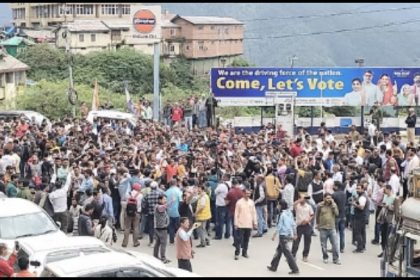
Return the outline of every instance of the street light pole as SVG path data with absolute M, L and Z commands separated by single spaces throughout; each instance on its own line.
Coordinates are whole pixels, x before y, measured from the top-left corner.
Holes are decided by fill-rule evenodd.
M 298 58 L 296 55 L 292 55 L 294 56 L 290 57 L 291 68 L 295 67 L 294 66 L 294 61 L 299 59 Z
M 160 97 L 159 82 L 160 52 L 160 43 L 159 41 L 154 43 L 154 56 L 153 77 L 154 84 L 153 91 L 153 118 L 155 121 L 159 121 L 160 117 Z
M 67 7 L 66 3 L 64 3 L 64 7 L 63 9 L 65 17 L 66 35 L 65 34 L 66 53 L 68 66 L 69 74 L 69 87 L 68 94 L 70 98 L 74 100 L 75 95 L 73 78 L 73 74 L 72 70 L 71 61 L 70 48 L 68 40 L 69 31 L 67 17 Z M 72 105 L 72 117 L 75 118 L 76 114 L 75 101 Z
M 362 105 L 361 108 L 361 131 L 360 131 L 363 135 L 364 125 L 364 105 Z M 358 64 L 358 67 L 361 68 L 365 65 L 364 64 L 365 60 L 362 58 L 357 58 L 359 59 L 355 59 L 355 63 Z

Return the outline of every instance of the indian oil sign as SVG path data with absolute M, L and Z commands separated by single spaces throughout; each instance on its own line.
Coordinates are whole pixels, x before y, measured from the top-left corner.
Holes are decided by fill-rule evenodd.
M 136 31 L 140 33 L 149 33 L 155 28 L 156 22 L 156 18 L 153 12 L 147 9 L 142 9 L 134 13 L 133 20 L 133 25 Z
M 139 4 L 132 4 L 131 7 L 130 32 L 125 38 L 128 44 L 141 45 L 148 44 L 152 44 L 160 40 L 161 36 L 161 6 L 147 6 Z

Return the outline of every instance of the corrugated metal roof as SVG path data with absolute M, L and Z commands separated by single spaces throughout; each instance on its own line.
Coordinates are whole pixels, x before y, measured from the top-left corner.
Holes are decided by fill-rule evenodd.
M 109 31 L 109 28 L 102 23 L 102 21 L 98 20 L 75 20 L 75 21 L 67 23 L 68 30 L 71 32 L 81 32 L 96 31 L 100 31 L 105 32 Z M 67 25 L 63 25 L 64 28 Z
M 21 44 L 22 42 L 26 44 L 27 45 L 32 45 L 36 44 L 22 37 L 15 36 L 11 38 L 2 42 L 0 42 L 0 45 L 7 46 L 17 46 Z
M 181 27 L 175 24 L 169 20 L 163 20 L 161 26 L 164 27 L 175 27 L 173 28 Z
M 109 20 L 102 20 L 102 23 L 107 27 L 110 29 L 115 29 L 119 30 L 122 29 L 129 29 L 130 27 L 130 26 L 126 21 L 124 22 L 120 22 Z
M 4 51 L 0 50 L 0 73 L 10 72 L 22 70 L 29 70 L 30 68 L 29 66 L 15 58 L 5 53 Z
M 201 24 L 209 24 L 207 25 L 216 24 L 226 24 L 243 25 L 243 23 L 233 18 L 223 17 L 200 16 L 183 16 L 177 15 L 176 17 L 172 19 L 172 22 L 179 18 L 183 19 L 190 22 L 191 23 L 196 25 Z
M 24 29 L 23 31 L 28 37 L 35 38 L 55 38 L 54 34 L 52 30 L 36 30 Z

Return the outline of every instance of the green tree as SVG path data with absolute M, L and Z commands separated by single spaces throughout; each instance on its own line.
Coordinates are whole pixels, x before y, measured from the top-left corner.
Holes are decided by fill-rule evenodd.
M 23 110 L 31 110 L 39 112 L 52 119 L 62 118 L 66 116 L 71 116 L 72 112 L 72 106 L 69 102 L 66 93 L 68 85 L 68 81 L 54 82 L 42 80 L 35 85 L 26 88 L 25 92 L 21 95 L 17 101 L 17 107 Z M 126 103 L 125 96 L 121 94 L 116 94 L 100 87 L 99 94 L 100 103 L 110 102 L 116 110 L 126 111 Z M 75 87 L 78 93 L 79 103 L 84 102 L 90 107 L 92 102 L 93 89 L 93 85 L 76 84 Z
M 251 66 L 249 62 L 245 59 L 242 57 L 237 57 L 239 58 L 235 58 L 229 66 L 232 67 L 247 67 Z
M 28 73 L 29 78 L 34 80 L 39 81 L 43 79 L 47 80 L 58 81 L 62 80 L 68 76 L 68 69 L 66 57 L 64 52 L 53 47 L 47 44 L 38 44 L 36 45 L 27 47 L 27 48 L 18 54 L 17 59 L 18 59 L 27 64 L 31 68 Z

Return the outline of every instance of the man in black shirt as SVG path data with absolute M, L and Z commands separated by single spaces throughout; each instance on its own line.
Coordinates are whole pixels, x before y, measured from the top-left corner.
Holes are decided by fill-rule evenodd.
M 337 206 L 339 211 L 339 215 L 336 219 L 336 230 L 340 237 L 340 252 L 342 253 L 344 252 L 345 244 L 345 226 L 346 210 L 347 196 L 345 191 L 345 187 L 341 182 L 335 181 L 334 184 L 334 192 L 332 195 L 332 197 Z
M 414 108 L 409 108 L 409 114 L 406 119 L 405 122 L 407 125 L 407 138 L 409 143 L 415 143 L 415 132 L 416 120 L 416 116 Z

